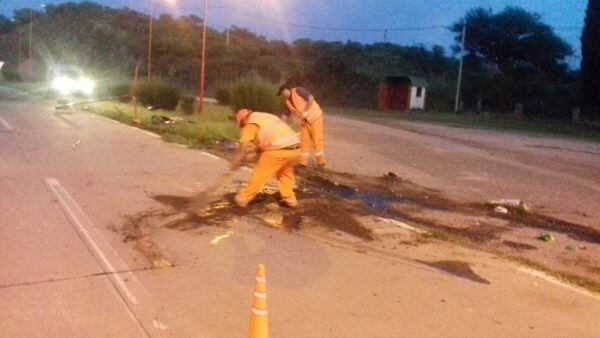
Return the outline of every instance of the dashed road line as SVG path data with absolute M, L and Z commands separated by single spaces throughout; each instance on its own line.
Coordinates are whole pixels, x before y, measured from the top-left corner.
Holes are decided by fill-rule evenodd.
M 0 124 L 2 124 L 4 131 L 12 131 L 13 129 L 13 127 L 4 119 L 0 116 Z

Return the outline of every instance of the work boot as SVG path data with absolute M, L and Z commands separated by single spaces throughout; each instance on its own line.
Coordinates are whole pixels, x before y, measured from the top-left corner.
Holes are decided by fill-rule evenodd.
M 247 207 L 249 203 L 249 202 L 242 198 L 240 194 L 236 194 L 234 198 L 234 201 L 237 206 L 242 209 Z
M 298 202 L 296 198 L 295 197 L 291 197 L 291 198 L 282 199 L 281 202 L 281 204 L 287 207 L 294 209 L 298 207 Z

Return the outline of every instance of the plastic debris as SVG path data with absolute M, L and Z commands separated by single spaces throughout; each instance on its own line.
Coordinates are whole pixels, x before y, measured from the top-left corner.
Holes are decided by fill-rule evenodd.
M 538 240 L 542 241 L 546 243 L 551 243 L 555 242 L 555 239 L 552 234 L 545 234 L 539 237 L 538 236 Z
M 506 208 L 511 208 L 518 209 L 527 213 L 531 213 L 531 209 L 530 205 L 521 200 L 517 199 L 501 199 L 499 200 L 492 200 L 488 201 L 488 205 L 495 206 L 500 206 Z
M 502 214 L 509 214 L 509 213 L 508 209 L 502 206 L 498 206 L 493 210 L 497 213 Z
M 220 140 L 216 141 L 216 143 L 221 150 L 229 151 L 231 150 L 235 150 L 239 147 L 238 143 L 223 139 L 224 140 Z
M 81 141 L 83 140 L 79 139 L 72 145 L 72 149 L 74 149 L 79 145 L 83 142 Z
M 156 125 L 165 124 L 172 124 L 176 123 L 176 120 L 167 116 L 163 115 L 160 115 L 156 114 L 158 115 L 153 115 L 151 119 L 152 124 Z
M 165 330 L 169 327 L 160 322 L 155 319 L 153 322 L 155 328 L 157 328 L 161 330 Z
M 235 233 L 233 231 L 229 231 L 223 235 L 216 236 L 210 243 L 212 246 L 216 246 L 220 244 L 222 241 L 228 238 Z

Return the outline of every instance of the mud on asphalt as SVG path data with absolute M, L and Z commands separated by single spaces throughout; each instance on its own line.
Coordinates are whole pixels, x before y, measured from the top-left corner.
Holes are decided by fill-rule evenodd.
M 224 199 L 210 203 L 203 211 L 169 222 L 160 222 L 185 211 L 191 197 L 162 195 L 151 196 L 164 207 L 125 217 L 120 232 L 125 241 L 134 241 L 136 249 L 143 253 L 156 268 L 170 265 L 150 239 L 149 233 L 156 226 L 182 231 L 188 231 L 206 227 L 227 227 L 245 217 L 255 220 L 264 225 L 284 231 L 315 234 L 330 242 L 337 237 L 353 239 L 359 253 L 374 249 L 393 256 L 399 246 L 412 247 L 440 240 L 493 253 L 548 272 L 566 281 L 600 292 L 600 232 L 596 229 L 531 212 L 509 207 L 509 214 L 497 214 L 491 206 L 484 203 L 459 203 L 445 197 L 438 191 L 419 186 L 390 173 L 381 177 L 365 177 L 342 173 L 306 169 L 300 171 L 297 193 L 301 206 L 296 211 L 278 206 L 276 189 L 268 188 L 245 210 L 237 209 L 232 202 L 233 194 L 239 187 L 233 187 Z M 430 262 L 416 260 L 416 262 L 480 283 L 489 284 L 487 280 L 479 276 L 464 262 L 449 259 Z M 395 221 L 424 230 L 408 237 L 397 235 Z M 552 234 L 555 241 L 551 243 L 542 242 L 537 238 L 545 234 Z M 378 220 L 389 220 L 384 230 Z

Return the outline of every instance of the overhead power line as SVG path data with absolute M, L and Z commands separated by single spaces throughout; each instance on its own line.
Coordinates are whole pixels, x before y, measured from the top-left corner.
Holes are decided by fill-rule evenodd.
M 366 28 L 344 27 L 322 26 L 302 24 L 283 21 L 274 19 L 253 13 L 244 9 L 238 7 L 227 5 L 227 8 L 245 15 L 254 18 L 275 23 L 286 26 L 296 27 L 309 29 L 329 31 L 356 32 L 379 32 L 410 31 L 427 30 L 444 29 L 448 29 L 448 26 L 425 26 L 407 27 L 385 28 Z

